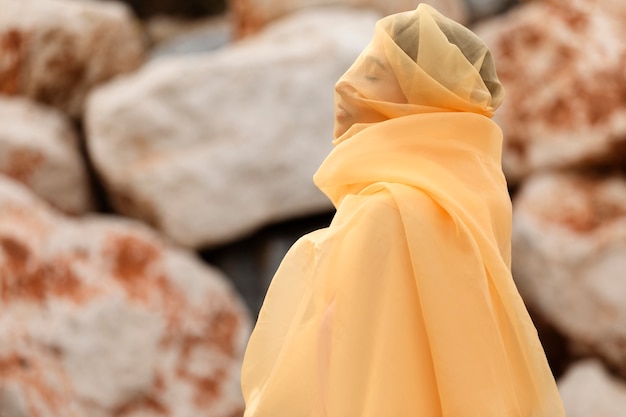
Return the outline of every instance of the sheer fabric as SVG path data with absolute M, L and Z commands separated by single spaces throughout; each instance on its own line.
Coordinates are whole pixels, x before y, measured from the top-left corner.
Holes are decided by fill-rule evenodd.
M 339 94 L 355 111 L 350 122 L 373 123 L 392 118 L 427 112 L 456 111 L 477 113 L 490 117 L 503 100 L 504 91 L 497 77 L 491 53 L 484 43 L 468 29 L 443 16 L 425 4 L 420 4 L 416 10 L 386 17 L 377 23 L 373 39 L 336 85 L 336 98 Z M 398 88 L 402 91 L 391 99 L 387 96 L 389 91 Z
M 387 17 L 378 23 L 373 41 L 337 84 L 339 117 L 347 125 L 338 130 L 335 147 L 314 176 L 315 183 L 333 202 L 338 210 L 330 226 L 302 237 L 288 252 L 273 279 L 245 355 L 242 378 L 247 417 L 564 417 L 560 399 L 534 328 L 512 280 L 510 270 L 511 206 L 500 164 L 502 134 L 489 117 L 502 99 L 502 90 L 495 75 L 488 51 L 472 33 L 445 18 L 429 7 L 421 4 L 415 11 Z M 412 35 L 419 43 L 414 59 L 401 38 L 408 30 L 420 30 Z M 373 75 L 367 56 L 373 56 L 394 75 L 379 73 Z M 456 46 L 466 38 L 470 53 Z M 380 89 L 372 80 L 381 80 L 390 88 Z M 462 37 L 451 44 L 449 32 Z

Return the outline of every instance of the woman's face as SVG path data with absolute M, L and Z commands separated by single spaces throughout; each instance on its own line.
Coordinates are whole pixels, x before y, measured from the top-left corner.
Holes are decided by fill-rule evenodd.
M 337 138 L 347 131 L 355 123 L 371 123 L 378 122 L 388 119 L 369 105 L 364 99 L 387 102 L 405 103 L 406 99 L 390 66 L 383 53 L 378 53 L 371 47 L 365 50 L 348 70 L 338 81 L 335 86 L 335 114 L 334 137 Z

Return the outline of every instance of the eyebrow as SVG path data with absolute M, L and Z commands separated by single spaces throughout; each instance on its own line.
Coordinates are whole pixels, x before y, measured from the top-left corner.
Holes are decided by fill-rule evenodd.
M 375 57 L 370 55 L 366 55 L 365 59 L 374 63 L 380 67 L 384 70 L 387 71 L 387 67 L 386 66 L 382 61 Z

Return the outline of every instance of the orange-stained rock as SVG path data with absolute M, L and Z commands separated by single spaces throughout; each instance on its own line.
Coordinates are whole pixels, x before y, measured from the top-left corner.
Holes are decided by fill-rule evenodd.
M 26 96 L 56 107 L 76 117 L 81 114 L 84 97 L 90 88 L 115 76 L 135 69 L 142 63 L 145 48 L 141 33 L 128 8 L 120 2 L 75 1 L 69 0 L 0 0 L 0 94 Z
M 609 165 L 626 161 L 626 52 L 626 17 L 615 12 L 609 1 L 580 0 L 564 1 L 534 1 L 523 5 L 501 17 L 474 28 L 493 50 L 499 75 L 508 94 L 495 119 L 502 125 L 505 136 L 503 163 L 509 181 L 517 182 L 531 173 L 549 169 L 588 165 Z
M 62 211 L 73 214 L 84 213 L 93 209 L 95 205 L 90 187 L 90 180 L 83 159 L 78 138 L 69 120 L 60 111 L 40 105 L 23 98 L 14 98 L 0 95 L 0 173 L 11 177 L 27 186 L 35 193 Z
M 240 363 L 250 327 L 250 319 L 238 296 L 222 274 L 203 264 L 191 254 L 170 246 L 147 228 L 135 222 L 103 216 L 74 220 L 54 212 L 17 183 L 0 176 L 0 352 L 0 416 L 79 416 L 112 417 L 144 415 L 149 416 L 229 417 L 240 415 L 243 405 L 239 385 Z
M 583 0 L 592 4 L 593 6 L 600 7 L 614 14 L 619 15 L 626 17 L 626 9 L 622 0 Z M 556 4 L 563 3 L 559 0 L 521 0 L 522 3 L 538 2 L 549 3 L 554 3 Z M 481 0 L 468 0 L 471 2 Z
M 58 416 L 79 417 L 83 415 L 81 407 L 72 398 L 73 394 L 71 386 L 61 362 L 44 346 L 36 346 L 25 341 L 27 338 L 26 333 L 22 331 L 14 324 L 11 329 L 5 325 L 6 321 L 0 318 L 0 332 L 2 340 L 0 347 L 0 416 L 7 417 L 27 417 L 40 415 L 54 417 Z
M 573 174 L 544 174 L 531 177 L 525 182 L 513 202 L 513 275 L 522 295 L 531 308 L 562 333 L 576 351 L 589 352 L 603 357 L 605 361 L 618 369 L 626 376 L 626 230 L 626 177 L 612 176 L 604 178 L 590 178 Z
M 297 11 L 309 8 L 329 6 L 346 6 L 358 8 L 368 8 L 378 11 L 381 16 L 415 9 L 420 2 L 429 3 L 447 16 L 463 23 L 467 22 L 469 15 L 463 0 L 428 0 L 424 1 L 416 0 L 229 0 L 230 9 L 233 17 L 235 36 L 240 38 L 254 34 L 271 22 Z

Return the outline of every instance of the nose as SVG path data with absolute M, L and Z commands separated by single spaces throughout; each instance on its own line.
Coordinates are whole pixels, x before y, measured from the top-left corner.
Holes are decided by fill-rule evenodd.
M 344 97 L 352 96 L 353 97 L 360 97 L 361 95 L 355 87 L 352 82 L 349 81 L 342 77 L 335 85 L 335 91 L 339 96 Z
M 342 78 L 343 79 L 338 80 L 335 85 L 335 91 L 341 95 L 345 95 L 350 87 L 348 83 Z

